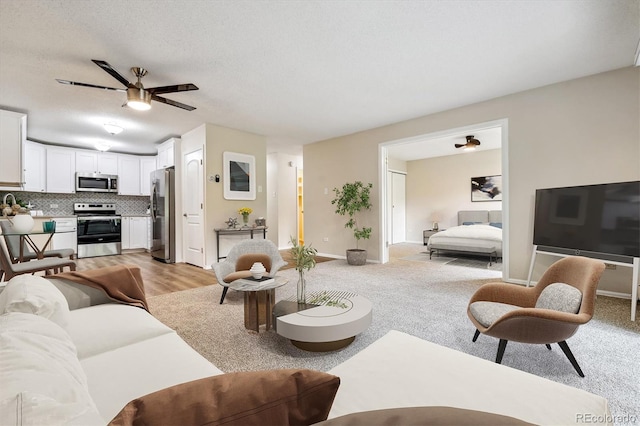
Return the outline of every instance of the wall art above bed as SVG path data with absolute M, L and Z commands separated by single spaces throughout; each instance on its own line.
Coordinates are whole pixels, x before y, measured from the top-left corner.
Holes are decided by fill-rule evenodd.
M 471 177 L 471 202 L 496 201 L 502 201 L 502 175 L 493 175 L 495 176 L 477 177 Z

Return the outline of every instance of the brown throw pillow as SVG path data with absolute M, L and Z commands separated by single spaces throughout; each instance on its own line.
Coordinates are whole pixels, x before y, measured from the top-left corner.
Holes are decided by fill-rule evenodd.
M 177 385 L 152 393 L 129 402 L 109 424 L 114 425 L 180 425 L 184 426 L 209 425 L 308 425 L 322 421 L 327 418 L 340 382 L 339 377 L 318 371 L 299 369 L 283 369 L 262 371 L 229 373 L 210 377 Z

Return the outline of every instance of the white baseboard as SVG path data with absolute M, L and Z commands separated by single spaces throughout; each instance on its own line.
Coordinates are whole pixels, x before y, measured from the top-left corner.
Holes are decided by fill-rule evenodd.
M 603 290 L 597 290 L 595 294 L 604 296 L 625 299 L 631 299 L 631 293 L 625 293 Z M 527 282 L 526 280 L 508 278 L 505 282 L 526 286 Z M 538 282 L 531 282 L 531 286 L 535 286 Z

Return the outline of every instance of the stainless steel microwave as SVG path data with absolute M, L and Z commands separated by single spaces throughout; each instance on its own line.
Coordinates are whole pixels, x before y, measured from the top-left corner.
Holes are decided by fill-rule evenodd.
M 111 175 L 92 173 L 82 173 L 76 172 L 76 192 L 105 192 L 118 193 L 118 175 Z

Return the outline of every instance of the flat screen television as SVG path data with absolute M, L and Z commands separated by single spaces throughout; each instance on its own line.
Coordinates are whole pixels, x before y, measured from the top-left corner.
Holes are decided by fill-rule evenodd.
M 538 250 L 569 254 L 574 254 L 627 263 L 634 257 L 640 257 L 640 181 L 625 182 L 569 187 L 541 189 L 536 190 L 534 229 L 533 243 L 538 246 Z

